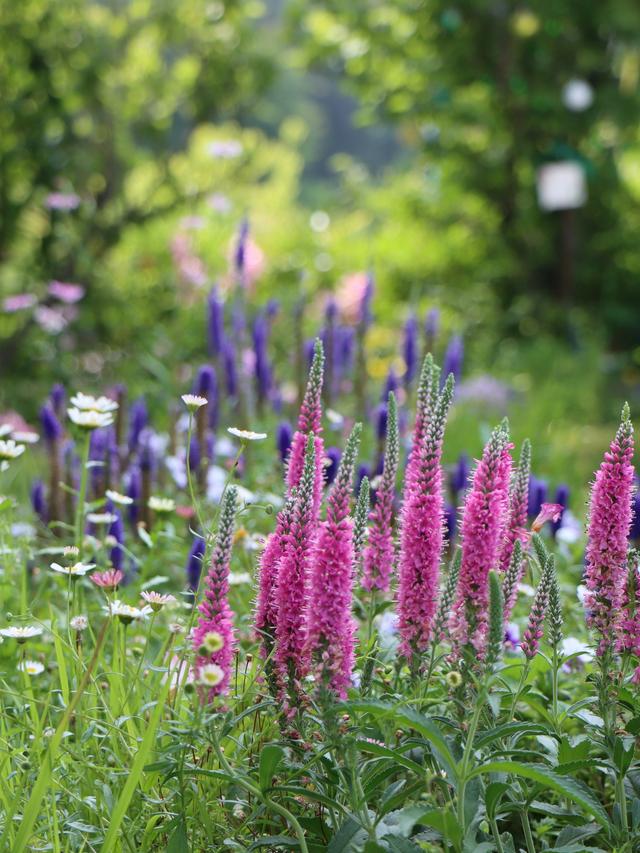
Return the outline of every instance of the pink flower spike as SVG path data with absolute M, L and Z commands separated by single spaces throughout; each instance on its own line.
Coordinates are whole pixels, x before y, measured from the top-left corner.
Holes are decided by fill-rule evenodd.
M 628 541 L 632 519 L 634 469 L 632 462 L 634 450 L 633 427 L 630 420 L 628 405 L 624 405 L 621 424 L 597 472 L 591 490 L 585 575 L 587 591 L 585 598 L 588 626 L 596 630 L 600 637 L 597 653 L 601 655 L 614 651 L 619 641 L 624 614 L 626 591 Z
M 538 533 L 547 521 L 556 522 L 560 517 L 564 509 L 563 505 L 557 504 L 546 503 L 541 505 L 540 512 L 532 524 L 532 531 Z
M 35 295 L 29 293 L 25 293 L 6 297 L 3 301 L 2 305 L 3 309 L 6 313 L 15 313 L 22 310 L 26 310 L 36 305 L 38 300 Z
M 235 649 L 235 640 L 233 624 L 233 613 L 228 603 L 230 565 L 237 498 L 237 487 L 231 485 L 225 493 L 221 509 L 217 536 L 209 570 L 204 582 L 204 598 L 199 607 L 200 617 L 193 633 L 193 648 L 195 652 L 195 675 L 203 700 L 212 701 L 215 696 L 225 694 L 229 686 Z

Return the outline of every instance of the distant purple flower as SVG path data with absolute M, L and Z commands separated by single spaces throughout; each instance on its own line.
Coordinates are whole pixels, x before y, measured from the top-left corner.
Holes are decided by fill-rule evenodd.
M 342 454 L 340 448 L 334 447 L 328 447 L 325 452 L 325 482 L 327 486 L 333 483 L 334 479 L 335 479 Z
M 638 490 L 638 482 L 636 478 L 634 497 L 633 498 L 633 505 L 632 524 L 630 532 L 630 539 L 634 540 L 634 542 L 640 538 L 640 490 Z
M 465 400 L 493 407 L 502 411 L 506 410 L 514 395 L 513 388 L 489 375 L 481 375 L 460 383 L 457 390 L 457 397 L 459 401 Z
M 441 377 L 442 385 L 446 381 L 446 377 L 451 373 L 453 374 L 457 385 L 462 372 L 462 367 L 464 352 L 463 338 L 459 335 L 454 335 L 450 340 L 444 355 Z
M 457 508 L 451 504 L 446 504 L 444 512 L 445 532 L 445 538 L 450 543 L 455 537 L 457 530 Z
M 63 432 L 62 427 L 51 406 L 47 404 L 40 409 L 40 418 L 43 435 L 46 441 L 51 444 L 61 438 Z
M 59 417 L 63 414 L 64 406 L 65 408 L 66 392 L 65 387 L 60 383 L 55 383 L 52 387 L 49 393 L 49 397 L 55 414 Z
M 189 589 L 193 591 L 197 590 L 200 580 L 205 552 L 206 548 L 205 541 L 200 535 L 195 535 L 188 557 L 186 567 L 186 576 Z
M 224 336 L 224 302 L 220 296 L 218 288 L 214 286 L 211 291 L 208 297 L 207 307 L 208 311 L 208 322 L 207 326 L 208 336 L 208 346 L 210 354 L 214 356 L 219 356 L 223 348 Z
M 439 325 L 440 313 L 437 307 L 429 310 L 425 318 L 424 329 L 428 342 L 432 345 L 438 333 Z
M 201 457 L 200 446 L 196 436 L 192 434 L 188 454 L 189 467 L 191 471 L 196 471 L 200 468 Z
M 366 283 L 360 306 L 359 321 L 362 327 L 366 329 L 370 326 L 373 320 L 372 307 L 375 286 L 373 276 L 370 272 L 367 276 Z
M 293 435 L 293 431 L 291 425 L 287 422 L 282 422 L 277 426 L 276 442 L 280 457 L 283 464 L 286 462 L 291 446 Z
M 224 214 L 230 212 L 233 206 L 231 201 L 228 197 L 221 193 L 214 193 L 209 196 L 207 200 L 210 207 L 218 213 Z
M 218 383 L 215 369 L 210 365 L 206 364 L 199 367 L 193 385 L 192 392 L 193 394 L 204 398 L 210 401 L 217 396 Z
M 3 310 L 7 313 L 15 313 L 22 310 L 26 310 L 31 308 L 37 304 L 37 298 L 34 294 L 26 293 L 7 296 L 3 301 Z
M 36 479 L 33 483 L 31 489 L 31 502 L 34 512 L 38 515 L 42 522 L 46 524 L 48 521 L 47 505 L 46 500 L 44 483 L 40 479 Z
M 123 546 L 125 537 L 123 522 L 121 512 L 117 510 L 114 512 L 115 518 L 109 529 L 109 534 L 116 542 L 110 553 L 110 557 L 113 568 L 122 570 L 124 561 L 124 550 Z
M 242 277 L 245 270 L 247 242 L 249 235 L 249 223 L 247 218 L 244 218 L 240 225 L 236 239 L 236 243 L 233 257 L 234 267 L 237 274 Z
M 355 484 L 355 489 L 356 493 L 359 491 L 362 480 L 366 477 L 371 478 L 371 473 L 370 466 L 366 464 L 360 464 L 357 469 L 356 473 Z
M 272 371 L 269 359 L 268 347 L 269 333 L 269 324 L 266 315 L 261 312 L 255 317 L 253 325 L 252 334 L 254 354 L 254 371 L 259 398 L 263 400 L 267 398 L 271 387 L 272 375 Z
M 388 372 L 381 399 L 385 405 L 390 392 L 397 393 L 400 384 L 397 376 L 392 366 Z
M 73 304 L 81 300 L 85 293 L 85 289 L 82 285 L 71 283 L 56 281 L 49 282 L 48 289 L 48 293 L 65 304 Z
M 531 517 L 537 517 L 540 512 L 542 505 L 547 502 L 547 496 L 548 490 L 546 482 L 538 479 L 532 475 L 529 481 L 528 507 L 527 514 Z
M 226 389 L 228 396 L 235 398 L 238 394 L 238 375 L 237 370 L 235 349 L 233 344 L 230 340 L 226 339 L 224 341 L 222 353 Z
M 336 331 L 335 371 L 338 380 L 342 379 L 350 373 L 353 363 L 355 344 L 355 333 L 353 328 L 349 326 L 343 325 L 338 327 Z
M 377 441 L 383 441 L 386 435 L 387 427 L 388 412 L 387 405 L 381 402 L 376 408 L 374 418 Z
M 126 495 L 132 499 L 133 503 L 128 506 L 128 515 L 130 523 L 135 525 L 139 519 L 140 507 L 140 501 L 142 494 L 142 488 L 141 473 L 139 467 L 135 465 L 128 473 L 126 481 Z
M 460 456 L 452 471 L 450 484 L 453 494 L 457 497 L 460 493 L 465 491 L 469 485 L 470 465 L 469 457 L 463 453 Z
M 70 211 L 74 210 L 80 205 L 81 201 L 80 197 L 76 194 L 71 192 L 51 192 L 45 198 L 45 207 L 50 210 L 65 211 Z
M 132 403 L 129 414 L 129 428 L 128 445 L 130 453 L 135 452 L 139 446 L 142 433 L 148 423 L 148 411 L 144 397 L 139 397 Z
M 411 315 L 405 323 L 404 331 L 403 354 L 405 365 L 404 383 L 408 388 L 415 376 L 418 358 L 418 322 L 415 315 Z

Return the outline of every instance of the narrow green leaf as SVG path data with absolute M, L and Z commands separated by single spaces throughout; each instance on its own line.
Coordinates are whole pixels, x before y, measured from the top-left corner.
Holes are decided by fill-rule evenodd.
M 260 786 L 263 791 L 268 790 L 271 786 L 273 776 L 277 767 L 284 755 L 284 751 L 282 747 L 276 744 L 267 744 L 261 749 L 259 768 L 259 776 Z

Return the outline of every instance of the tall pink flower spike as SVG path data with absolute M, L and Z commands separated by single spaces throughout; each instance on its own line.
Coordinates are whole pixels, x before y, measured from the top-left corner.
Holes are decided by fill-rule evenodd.
M 401 654 L 409 659 L 412 670 L 417 671 L 420 657 L 429 644 L 439 593 L 439 566 L 444 544 L 444 500 L 442 484 L 441 455 L 447 415 L 453 398 L 454 378 L 450 375 L 434 406 L 428 411 L 428 422 L 413 472 L 405 481 L 405 492 L 401 518 L 401 536 L 397 601 Z
M 349 515 L 353 475 L 362 426 L 357 423 L 348 439 L 335 482 L 328 500 L 326 520 L 321 523 L 315 546 L 310 577 L 310 590 L 308 614 L 308 653 L 318 686 L 328 690 L 341 698 L 345 698 L 354 665 L 355 625 L 352 613 L 354 552 L 353 541 L 353 523 Z
M 621 417 L 621 424 L 595 476 L 591 491 L 585 573 L 587 592 L 585 601 L 588 625 L 599 634 L 597 654 L 602 655 L 615 649 L 619 640 L 626 594 L 628 540 L 631 526 L 634 471 L 632 461 L 634 450 L 633 428 L 630 418 L 628 404 L 624 405 Z
M 488 579 L 489 573 L 497 564 L 508 518 L 509 483 L 511 468 L 510 445 L 506 425 L 502 424 L 494 430 L 475 469 L 472 485 L 466 497 L 461 529 L 462 557 L 457 593 L 451 620 L 452 638 L 455 652 L 459 653 L 462 647 L 472 645 L 477 656 L 482 659 L 486 649 L 489 596 Z

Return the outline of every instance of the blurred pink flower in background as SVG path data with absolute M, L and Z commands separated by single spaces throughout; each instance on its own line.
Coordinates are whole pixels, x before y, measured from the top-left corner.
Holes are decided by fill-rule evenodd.
M 4 299 L 2 304 L 3 310 L 7 313 L 14 313 L 22 310 L 26 310 L 31 308 L 37 304 L 37 298 L 34 294 L 26 293 L 9 296 Z
M 180 222 L 180 227 L 184 229 L 191 230 L 201 230 L 205 227 L 206 223 L 205 219 L 201 216 L 194 215 L 190 215 L 183 218 Z
M 48 288 L 48 293 L 66 304 L 73 304 L 82 299 L 85 293 L 85 289 L 82 285 L 71 283 L 62 282 L 54 280 L 49 283 Z
M 186 234 L 178 231 L 171 240 L 170 248 L 173 260 L 179 276 L 182 282 L 200 287 L 204 286 L 208 280 L 207 272 L 204 262 L 194 253 L 190 237 Z
M 211 143 L 208 147 L 208 151 L 211 156 L 218 159 L 233 159 L 239 157 L 243 152 L 243 146 L 239 141 L 231 139 L 232 140 L 218 140 Z
M 208 197 L 207 202 L 210 207 L 215 211 L 219 213 L 227 213 L 231 211 L 233 205 L 230 199 L 222 193 L 214 193 Z
M 76 209 L 80 204 L 81 200 L 79 196 L 74 193 L 52 192 L 45 197 L 45 207 L 50 210 L 69 211 Z
M 247 236 L 244 246 L 244 260 L 243 283 L 247 289 L 252 289 L 258 280 L 264 273 L 266 269 L 266 258 L 264 252 L 252 238 L 253 237 Z M 234 263 L 237 244 L 235 235 L 231 240 L 228 252 L 228 256 L 230 272 L 228 281 L 226 282 L 229 287 L 234 278 Z
M 68 325 L 68 320 L 60 309 L 40 305 L 34 310 L 34 317 L 39 326 L 45 331 L 51 334 L 58 334 Z
M 341 278 L 335 296 L 335 300 L 341 314 L 346 321 L 350 323 L 354 323 L 358 320 L 363 298 L 367 287 L 368 277 L 366 273 L 362 271 L 347 274 Z

